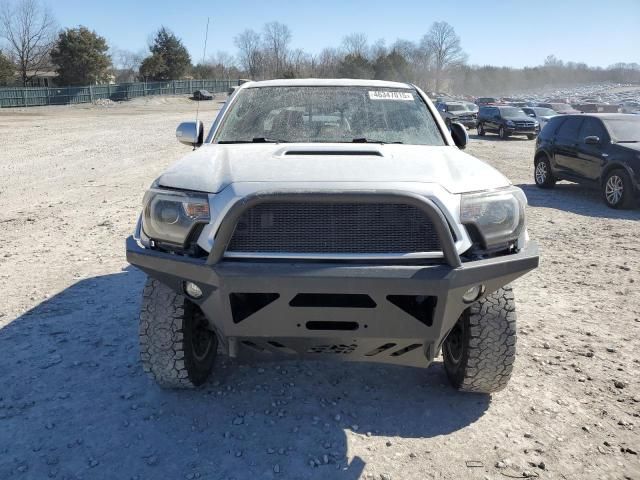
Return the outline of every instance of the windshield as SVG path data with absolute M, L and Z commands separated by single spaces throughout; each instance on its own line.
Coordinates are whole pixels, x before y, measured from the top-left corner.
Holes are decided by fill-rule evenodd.
M 448 111 L 468 111 L 468 110 L 465 105 L 459 104 L 447 104 L 447 107 Z
M 640 117 L 629 115 L 630 118 L 603 119 L 614 141 L 619 142 L 640 142 Z
M 552 109 L 548 108 L 534 108 L 533 110 L 535 111 L 537 116 L 553 116 L 557 115 L 557 112 Z
M 399 143 L 422 145 L 446 145 L 433 117 L 422 99 L 413 90 L 372 87 L 272 87 L 248 88 L 239 92 L 214 139 L 214 143 L 279 142 L 342 143 L 346 142 Z
M 504 117 L 508 117 L 527 116 L 521 108 L 513 107 L 501 107 L 500 110 L 502 116 Z

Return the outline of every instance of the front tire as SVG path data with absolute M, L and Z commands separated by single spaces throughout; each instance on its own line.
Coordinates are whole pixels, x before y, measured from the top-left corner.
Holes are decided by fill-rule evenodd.
M 485 132 L 484 127 L 482 123 L 478 123 L 477 128 L 477 132 L 478 136 L 484 136 L 485 134 Z
M 465 310 L 454 327 L 449 333 L 443 345 L 444 368 L 452 385 L 459 390 L 468 392 L 491 393 L 504 389 L 511 377 L 516 351 L 516 324 L 515 301 L 511 287 L 506 286 L 476 302 Z
M 603 197 L 607 206 L 617 209 L 622 209 L 633 208 L 636 203 L 634 194 L 632 181 L 627 172 L 621 169 L 616 169 L 608 173 L 603 183 Z
M 550 163 L 547 156 L 544 154 L 542 154 L 536 158 L 534 162 L 534 180 L 536 184 L 539 188 L 548 189 L 555 187 L 556 179 L 553 174 Z
M 499 137 L 503 140 L 505 140 L 509 138 L 509 135 L 502 125 L 499 130 Z
M 193 388 L 205 382 L 211 372 L 217 351 L 217 338 L 215 333 L 208 328 L 208 322 L 198 307 L 184 297 L 157 280 L 148 278 L 144 289 L 140 317 L 139 337 L 141 358 L 144 370 L 163 388 Z
M 528 140 L 533 140 L 537 138 L 537 134 L 528 134 L 527 137 Z

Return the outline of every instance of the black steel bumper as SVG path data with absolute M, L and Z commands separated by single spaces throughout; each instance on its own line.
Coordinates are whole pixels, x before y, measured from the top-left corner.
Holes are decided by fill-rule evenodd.
M 489 294 L 538 266 L 538 245 L 531 241 L 525 250 L 511 255 L 452 266 L 448 264 L 420 265 L 380 265 L 333 263 L 231 261 L 223 259 L 213 264 L 205 260 L 169 254 L 142 247 L 130 236 L 126 241 L 127 261 L 182 294 L 185 281 L 192 281 L 202 289 L 204 295 L 196 301 L 232 357 L 240 353 L 294 354 L 319 358 L 336 358 L 344 360 L 372 361 L 425 367 L 432 361 L 444 338 L 466 307 L 461 297 L 470 287 L 482 285 Z

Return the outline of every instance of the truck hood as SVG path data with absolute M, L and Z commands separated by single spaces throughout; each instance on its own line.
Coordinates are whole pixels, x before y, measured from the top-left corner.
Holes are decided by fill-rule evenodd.
M 231 145 L 207 144 L 187 155 L 167 169 L 157 180 L 159 186 L 212 193 L 218 193 L 232 183 L 245 182 L 293 182 L 298 183 L 321 182 L 418 182 L 438 184 L 451 193 L 459 193 L 510 186 L 509 180 L 492 167 L 452 146 L 433 146 L 361 144 L 292 144 L 237 144 Z

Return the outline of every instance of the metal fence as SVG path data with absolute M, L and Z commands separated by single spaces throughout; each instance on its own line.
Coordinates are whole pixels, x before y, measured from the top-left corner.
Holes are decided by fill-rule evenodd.
M 91 103 L 100 99 L 109 99 L 113 101 L 121 101 L 133 98 L 156 95 L 177 95 L 192 94 L 195 90 L 204 89 L 212 93 L 227 92 L 231 87 L 239 84 L 239 80 L 172 80 L 174 81 L 129 83 L 75 87 L 20 87 L 0 88 L 0 107 L 21 107 L 51 105 L 62 105 L 86 103 Z

